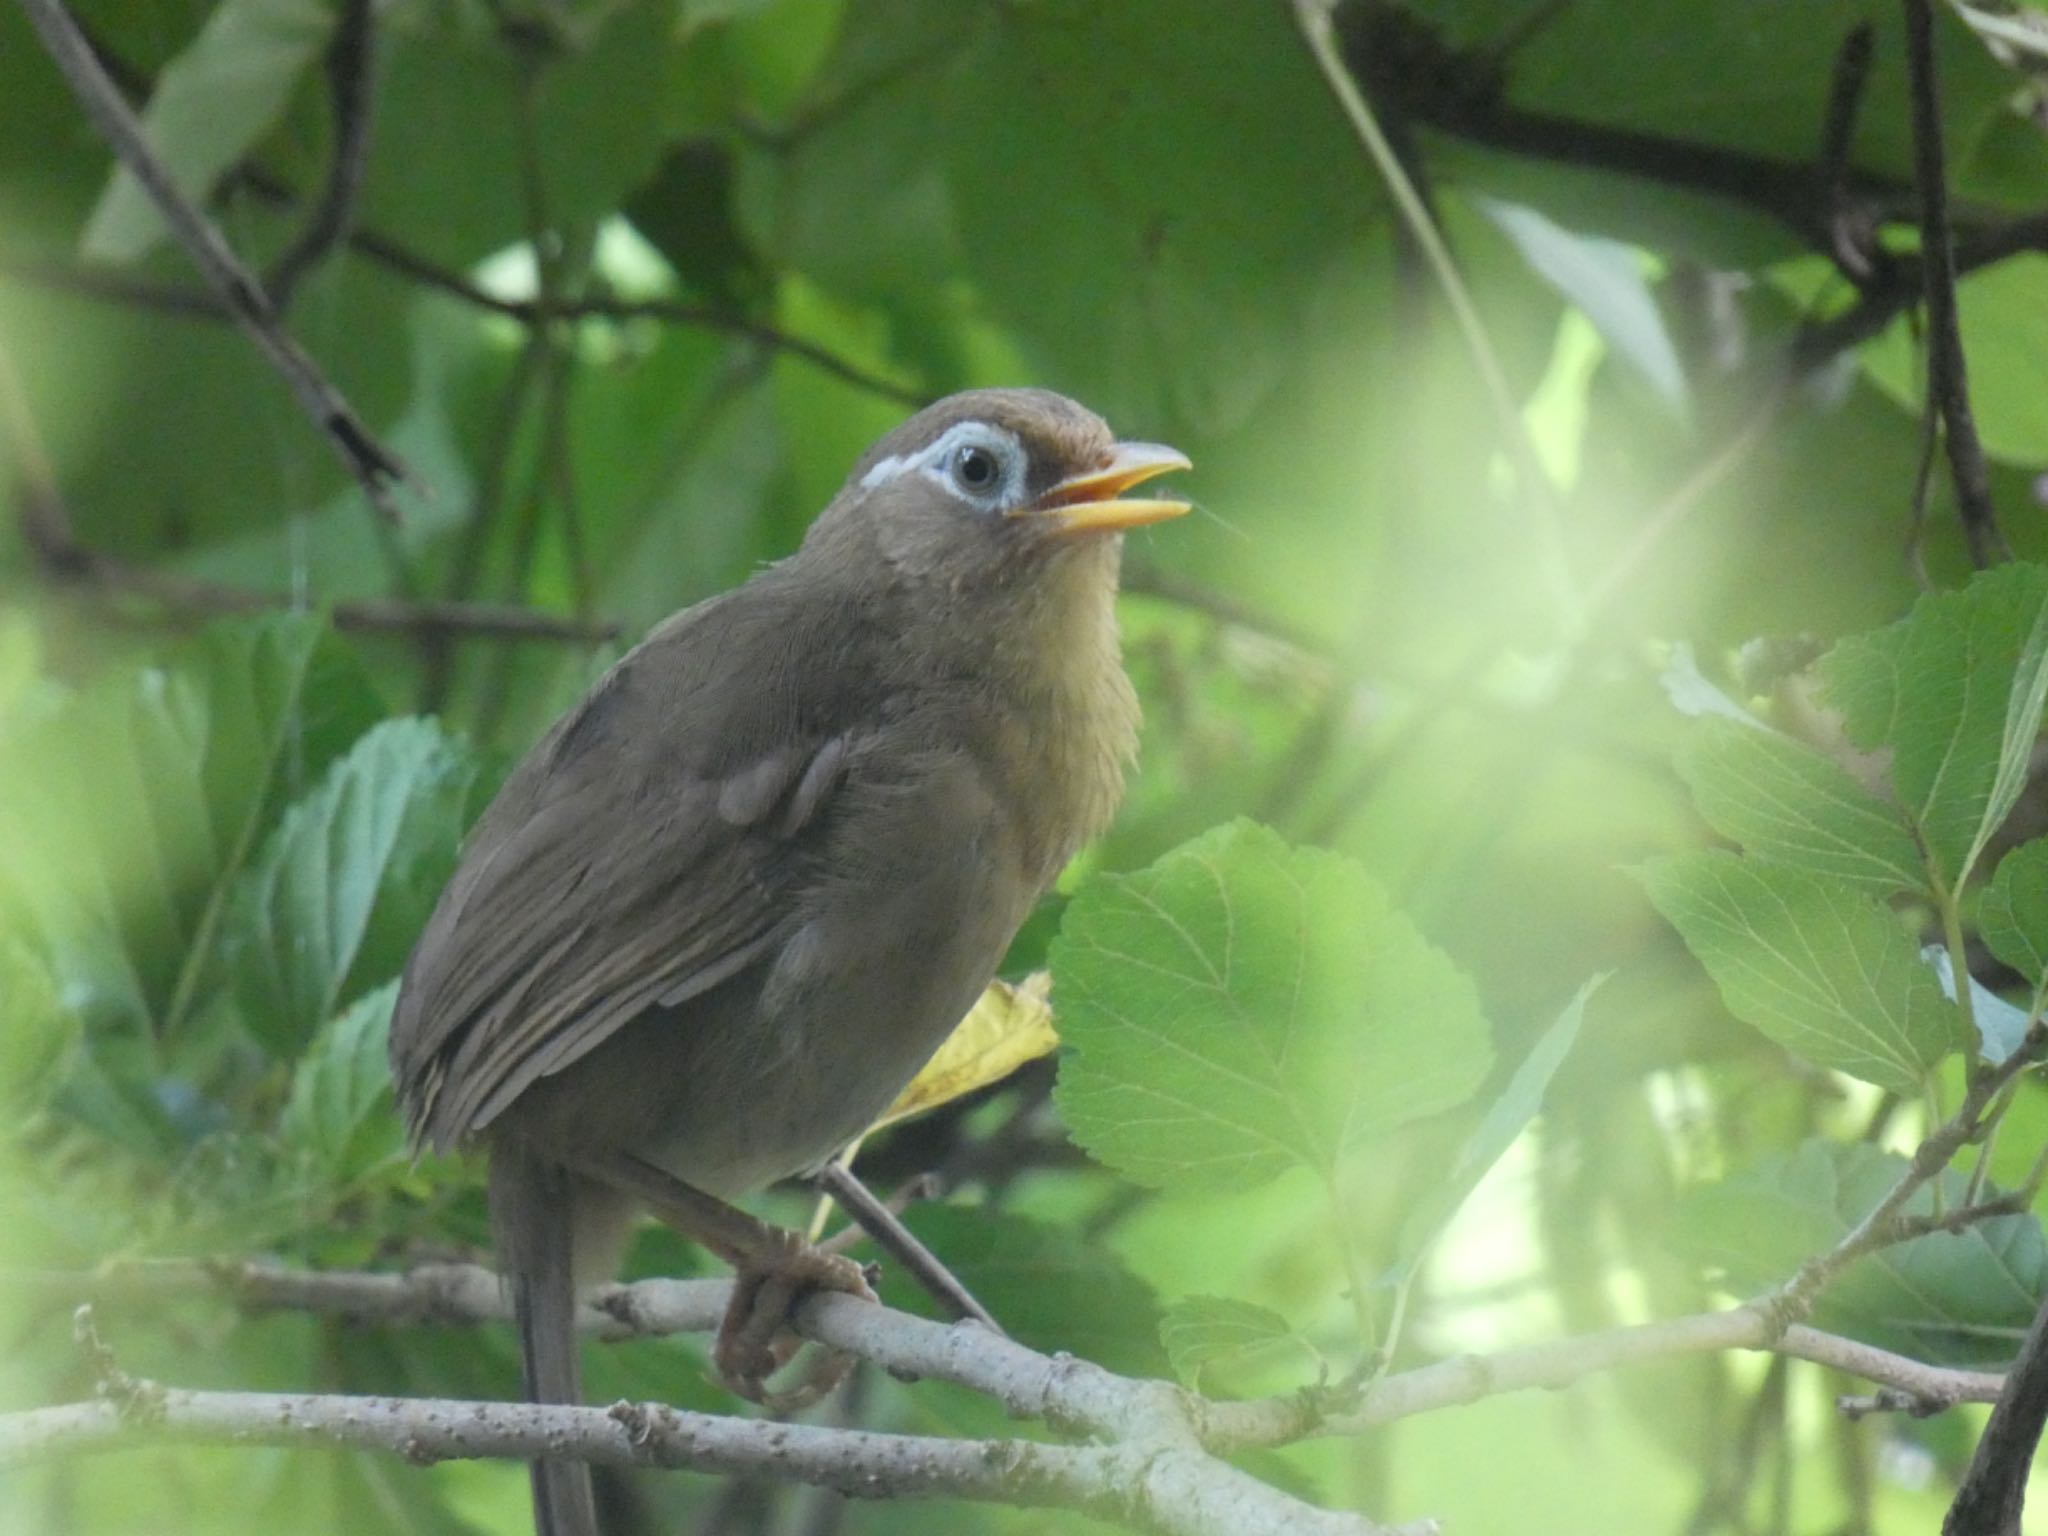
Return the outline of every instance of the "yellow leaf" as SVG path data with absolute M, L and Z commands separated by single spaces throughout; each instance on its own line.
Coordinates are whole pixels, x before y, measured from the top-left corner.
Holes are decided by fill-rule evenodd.
M 929 1110 L 1003 1078 L 1027 1062 L 1049 1053 L 1058 1044 L 1049 1001 L 1050 973 L 1041 971 L 1030 974 L 1021 984 L 993 981 L 979 1000 L 913 1080 L 870 1129 L 877 1129 Z

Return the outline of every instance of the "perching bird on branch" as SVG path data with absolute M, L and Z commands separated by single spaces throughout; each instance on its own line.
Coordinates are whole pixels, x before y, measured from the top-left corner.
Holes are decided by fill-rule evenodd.
M 490 1148 L 492 1214 L 518 1317 L 529 1397 L 542 1402 L 578 1401 L 575 1289 L 612 1278 L 630 1220 L 649 1209 L 733 1265 L 738 1278 L 713 1361 L 735 1391 L 765 1401 L 789 1306 L 809 1289 L 869 1294 L 861 1269 L 725 1202 L 825 1161 L 875 1120 L 977 998 L 1029 910 L 1076 849 L 1111 819 L 1135 745 L 1138 707 L 1121 663 L 1114 608 L 1122 530 L 1184 513 L 1183 501 L 1122 499 L 1121 492 L 1188 462 L 1171 448 L 1117 441 L 1094 413 L 1043 390 L 961 393 L 927 408 L 870 448 L 792 556 L 666 622 L 608 672 L 517 767 L 479 822 L 406 970 L 392 1025 L 390 1060 L 415 1141 L 438 1150 L 479 1139 Z M 537 1523 L 544 1536 L 589 1536 L 596 1526 L 585 1465 L 545 1461 L 533 1467 Z

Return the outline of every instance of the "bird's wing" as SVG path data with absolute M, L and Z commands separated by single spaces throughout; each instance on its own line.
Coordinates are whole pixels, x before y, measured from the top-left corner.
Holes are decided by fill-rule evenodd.
M 472 833 L 461 862 L 409 962 L 393 1018 L 391 1054 L 401 1102 L 417 1140 L 442 1148 L 479 1131 L 536 1079 L 570 1064 L 652 1005 L 681 1003 L 767 956 L 784 937 L 810 844 L 862 730 L 877 714 L 875 670 L 852 665 L 843 635 L 826 639 L 813 614 L 777 611 L 771 596 L 751 588 L 686 613 L 630 655 L 521 763 Z

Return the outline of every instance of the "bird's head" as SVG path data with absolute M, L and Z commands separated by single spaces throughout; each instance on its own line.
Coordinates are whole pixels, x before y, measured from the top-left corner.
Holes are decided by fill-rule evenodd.
M 958 393 L 926 408 L 878 441 L 858 463 L 811 537 L 835 543 L 850 536 L 868 545 L 901 574 L 967 586 L 1024 578 L 1048 561 L 1093 545 L 1113 559 L 1114 536 L 1130 528 L 1177 517 L 1189 509 L 1184 500 L 1127 498 L 1123 493 L 1163 473 L 1190 467 L 1183 454 L 1158 444 L 1118 441 L 1101 418 L 1063 395 L 1035 389 L 989 389 Z

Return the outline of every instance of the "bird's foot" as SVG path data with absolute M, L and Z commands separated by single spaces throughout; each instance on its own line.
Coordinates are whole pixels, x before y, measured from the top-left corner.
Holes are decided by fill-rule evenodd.
M 854 1363 L 850 1355 L 826 1350 L 792 1387 L 771 1391 L 767 1380 L 791 1362 L 804 1343 L 788 1325 L 792 1308 L 807 1294 L 820 1291 L 840 1292 L 877 1302 L 867 1269 L 842 1255 L 823 1251 L 794 1232 L 769 1228 L 765 1240 L 738 1266 L 733 1293 L 714 1346 L 713 1365 L 724 1384 L 739 1395 L 777 1411 L 794 1411 L 819 1401 L 844 1379 Z

